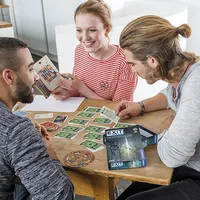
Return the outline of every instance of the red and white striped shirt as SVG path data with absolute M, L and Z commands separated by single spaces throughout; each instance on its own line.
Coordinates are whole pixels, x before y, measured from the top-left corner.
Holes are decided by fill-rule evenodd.
M 84 49 L 83 45 L 77 45 L 75 52 L 75 63 L 73 73 L 78 78 L 84 82 L 86 86 L 92 90 L 98 95 L 105 99 L 110 100 L 133 100 L 133 94 L 135 90 L 137 83 L 138 78 L 136 73 L 131 72 L 131 65 L 127 64 L 125 56 L 123 52 L 118 45 L 116 53 L 109 58 L 104 60 L 98 60 L 90 56 Z

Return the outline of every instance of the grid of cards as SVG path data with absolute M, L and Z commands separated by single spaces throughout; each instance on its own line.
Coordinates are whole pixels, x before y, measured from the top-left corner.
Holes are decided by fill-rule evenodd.
M 117 120 L 118 122 L 117 116 L 113 116 L 115 115 L 110 113 L 114 111 L 106 107 L 100 108 L 102 107 L 93 107 L 89 106 L 84 108 L 81 112 L 77 113 L 74 117 L 68 121 L 68 125 L 66 126 L 54 136 L 58 138 L 73 139 L 83 131 L 84 131 L 84 134 L 81 134 L 81 137 L 82 141 L 78 144 L 86 148 L 92 152 L 95 152 L 100 150 L 104 148 L 103 141 L 103 135 L 105 132 L 105 130 L 110 128 L 110 126 L 113 126 L 112 122 Z M 113 127 L 125 127 L 133 125 L 133 124 L 118 123 Z M 109 113 L 109 115 L 110 116 L 107 116 L 103 113 Z
M 92 152 L 95 152 L 105 148 L 103 142 L 103 135 L 106 129 L 115 128 L 122 128 L 134 125 L 136 124 L 118 123 L 119 117 L 115 115 L 115 111 L 111 109 L 104 106 L 102 108 L 98 107 L 86 106 L 81 112 L 77 113 L 72 119 L 68 119 L 68 116 L 64 116 L 60 115 L 56 116 L 54 120 L 50 121 L 45 121 L 39 124 L 44 126 L 48 131 L 54 131 L 58 129 L 61 125 L 67 121 L 67 125 L 62 128 L 58 133 L 56 133 L 54 137 L 58 138 L 67 139 L 73 139 L 80 134 L 79 140 L 80 140 L 78 144 L 86 148 Z M 53 118 L 53 113 L 44 113 L 40 114 L 35 114 L 34 119 L 44 119 Z M 16 112 L 17 115 L 23 116 L 28 113 L 22 113 Z

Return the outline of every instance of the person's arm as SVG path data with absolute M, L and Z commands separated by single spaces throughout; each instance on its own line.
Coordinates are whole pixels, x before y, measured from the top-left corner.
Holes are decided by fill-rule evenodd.
M 61 87 L 67 89 L 71 94 L 71 96 L 85 96 L 86 98 L 95 99 L 104 99 L 95 93 L 95 92 L 85 85 L 85 83 L 77 78 L 75 75 L 71 74 L 62 74 L 65 76 L 69 76 L 73 79 L 71 80 L 69 80 L 65 78 L 58 73 L 59 78 L 60 76 L 61 82 Z
M 167 99 L 165 95 L 161 93 L 159 93 L 153 97 L 147 99 L 142 101 L 145 107 L 145 112 L 149 112 L 159 110 L 165 109 L 169 106 L 168 105 Z
M 139 115 L 141 112 L 142 106 L 137 102 L 121 101 L 117 106 L 115 110 L 117 115 L 120 117 L 124 118 L 128 118 L 130 117 Z M 156 111 L 157 110 L 166 109 L 168 105 L 167 100 L 164 94 L 160 93 L 157 94 L 157 95 L 153 97 L 142 101 L 142 102 L 144 105 L 144 112 Z
M 13 127 L 10 127 L 9 133 L 9 139 L 7 147 L 7 154 L 10 162 L 15 172 L 16 176 L 19 176 L 23 185 L 25 186 L 30 193 L 34 199 L 62 200 L 73 200 L 73 185 L 70 180 L 58 159 L 50 144 L 45 146 L 40 135 L 34 127 L 30 120 L 24 118 L 20 120 L 16 123 L 13 123 Z M 46 150 L 49 152 L 49 155 L 47 154 Z
M 158 153 L 161 159 L 166 166 L 171 167 L 177 167 L 186 164 L 191 157 L 194 156 L 200 137 L 199 131 L 200 129 L 199 113 L 200 111 L 200 84 L 198 84 L 198 81 L 187 81 L 187 86 L 184 86 L 181 92 L 181 97 L 179 107 L 175 117 L 171 125 L 168 130 L 164 131 L 158 143 L 157 147 Z

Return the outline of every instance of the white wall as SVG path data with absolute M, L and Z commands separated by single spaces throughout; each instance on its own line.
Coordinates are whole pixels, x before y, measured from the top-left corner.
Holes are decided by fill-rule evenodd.
M 131 2 L 124 2 L 124 7 L 120 10 L 116 11 L 115 15 L 113 19 L 113 29 L 110 36 L 111 43 L 118 44 L 119 42 L 119 36 L 121 32 L 125 25 L 133 19 L 142 15 L 149 14 L 156 14 L 166 18 L 172 23 L 177 26 L 183 23 L 187 23 L 187 6 L 180 4 L 180 5 L 171 0 L 167 0 L 163 0 L 158 3 L 154 0 L 148 0 L 148 3 L 144 0 L 135 0 Z M 57 26 L 56 29 L 56 37 L 57 49 L 59 65 L 59 70 L 62 72 L 72 72 L 73 66 L 74 49 L 78 42 L 75 35 L 75 24 L 67 24 L 69 25 Z M 138 101 L 156 95 L 162 88 L 166 87 L 167 83 L 160 81 L 152 85 L 148 85 L 144 79 L 139 78 L 138 85 L 136 89 L 135 94 L 134 101 Z M 181 44 L 182 48 L 186 49 L 186 44 L 185 40 L 181 40 Z M 111 4 L 114 0 L 110 0 Z M 172 3 L 168 2 L 171 1 Z
M 198 55 L 200 55 L 200 35 L 199 37 L 200 31 L 200 26 L 199 22 L 200 16 L 200 1 L 198 0 L 177 0 L 181 3 L 185 3 L 188 7 L 188 24 L 191 26 L 192 30 L 192 34 L 190 38 L 188 39 L 187 40 L 187 49 L 188 51 L 192 51 L 196 53 Z

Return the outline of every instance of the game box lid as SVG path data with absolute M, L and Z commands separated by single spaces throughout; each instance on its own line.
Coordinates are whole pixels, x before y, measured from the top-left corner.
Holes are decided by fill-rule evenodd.
M 107 153 L 108 167 L 110 170 L 119 169 L 133 168 L 138 167 L 142 167 L 146 166 L 146 159 L 142 143 L 142 139 L 139 130 L 139 125 L 129 126 L 131 127 L 121 128 L 117 128 L 109 129 L 105 130 L 105 133 L 103 139 L 104 143 L 106 146 Z

